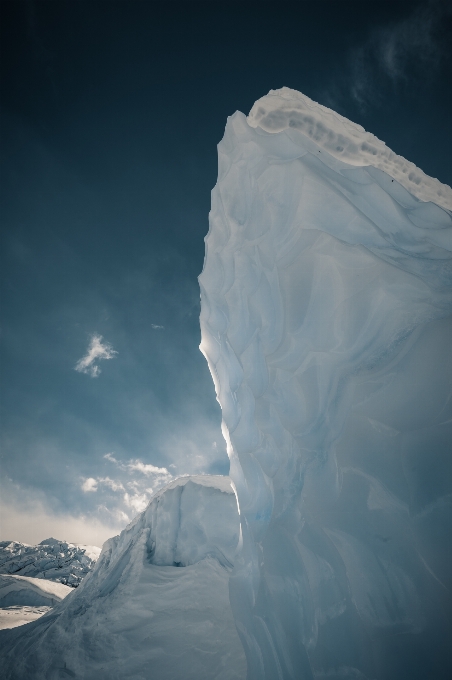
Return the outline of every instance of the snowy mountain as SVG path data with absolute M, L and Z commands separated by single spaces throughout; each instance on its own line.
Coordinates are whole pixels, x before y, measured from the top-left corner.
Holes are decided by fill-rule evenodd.
M 450 648 L 450 552 L 452 480 L 450 465 L 452 368 L 450 346 L 452 327 L 452 191 L 397 155 L 364 129 L 285 87 L 257 101 L 248 118 L 239 111 L 229 118 L 220 146 L 218 182 L 213 192 L 204 268 L 200 277 L 202 350 L 208 360 L 222 414 L 232 477 L 181 477 L 154 495 L 147 509 L 118 536 L 106 542 L 96 566 L 73 592 L 50 612 L 31 624 L 0 633 L 1 661 L 7 680 L 79 677 L 89 680 L 227 680 L 402 680 L 442 680 L 452 675 Z
M 145 510 L 117 537 L 108 540 L 94 569 L 71 595 L 48 614 L 31 624 L 2 633 L 4 678 L 51 679 L 65 676 L 101 680 L 118 680 L 147 677 L 164 678 L 239 680 L 245 678 L 246 668 L 244 654 L 236 632 L 229 603 L 228 584 L 239 535 L 239 522 L 236 500 L 229 478 L 222 477 L 199 476 L 180 478 L 158 492 Z
M 0 574 L 11 574 L 55 581 L 73 587 L 77 587 L 88 572 L 92 569 L 102 550 L 96 546 L 90 546 L 59 541 L 53 538 L 43 540 L 40 544 L 33 546 L 14 541 L 6 541 L 0 542 Z

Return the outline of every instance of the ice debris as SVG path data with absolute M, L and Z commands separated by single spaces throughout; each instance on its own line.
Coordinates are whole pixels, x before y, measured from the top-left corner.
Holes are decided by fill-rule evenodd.
M 76 588 L 93 567 L 100 553 L 100 547 L 69 543 L 50 538 L 43 540 L 40 544 L 33 546 L 14 541 L 6 541 L 0 542 L 0 574 L 11 574 L 51 580 Z

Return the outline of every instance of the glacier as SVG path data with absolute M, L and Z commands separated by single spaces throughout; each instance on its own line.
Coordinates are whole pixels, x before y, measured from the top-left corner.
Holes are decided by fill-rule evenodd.
M 201 294 L 201 345 L 214 381 L 230 463 L 230 478 L 204 475 L 178 478 L 156 493 L 146 509 L 120 535 L 107 541 L 95 566 L 76 589 L 37 621 L 0 633 L 0 661 L 6 680 L 77 678 L 92 680 L 419 680 L 451 677 L 450 637 L 452 457 L 452 189 L 425 174 L 359 126 L 293 90 L 281 88 L 258 100 L 247 117 L 238 111 L 228 119 L 223 140 L 218 146 L 219 172 L 212 199 L 203 271 L 199 278 Z

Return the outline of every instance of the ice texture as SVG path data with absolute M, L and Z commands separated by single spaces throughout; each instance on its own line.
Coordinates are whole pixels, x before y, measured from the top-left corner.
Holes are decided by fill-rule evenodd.
M 0 574 L 12 574 L 56 581 L 76 588 L 85 576 L 93 567 L 100 554 L 100 547 L 69 543 L 52 538 L 43 540 L 40 544 L 33 546 L 14 541 L 6 541 L 0 542 Z
M 204 267 L 200 277 L 202 350 L 207 359 L 222 412 L 222 422 L 240 514 L 241 536 L 230 582 L 231 607 L 247 659 L 249 680 L 306 680 L 314 678 L 367 678 L 371 680 L 418 680 L 446 678 L 452 673 L 448 647 L 450 594 L 452 321 L 452 249 L 451 190 L 423 173 L 363 129 L 290 89 L 282 88 L 257 101 L 247 119 L 240 111 L 228 119 L 223 140 L 218 146 L 219 170 L 212 201 Z
M 63 677 L 74 677 L 86 680 L 208 680 L 244 680 L 246 673 L 245 656 L 237 634 L 229 603 L 228 583 L 239 538 L 239 519 L 236 498 L 229 478 L 218 476 L 190 476 L 175 480 L 154 495 L 147 508 L 122 533 L 106 542 L 96 566 L 70 595 L 51 611 L 32 623 L 0 632 L 0 666 L 5 680 L 57 680 Z
M 72 590 L 70 587 L 63 584 L 30 577 L 3 575 L 0 576 L 0 607 L 15 605 L 48 606 L 51 607 L 57 604 L 69 594 Z
M 61 583 L 50 581 L 44 579 L 12 575 L 0 575 L 0 629 L 13 628 L 30 622 L 40 617 L 49 611 L 74 589 Z
M 444 208 L 452 210 L 452 188 L 428 176 L 411 162 L 393 152 L 386 144 L 357 124 L 345 118 L 336 112 L 315 102 L 298 91 L 285 87 L 278 90 L 272 90 L 254 104 L 247 119 L 248 124 L 254 128 L 259 128 L 274 133 L 289 129 L 297 129 L 332 156 L 355 166 L 372 166 L 386 172 L 421 201 L 432 201 Z

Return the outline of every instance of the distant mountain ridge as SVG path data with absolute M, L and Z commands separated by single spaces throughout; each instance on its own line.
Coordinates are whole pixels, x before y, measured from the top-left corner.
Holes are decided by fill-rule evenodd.
M 13 574 L 17 576 L 24 576 L 44 579 L 61 583 L 76 588 L 87 574 L 92 570 L 101 552 L 99 547 L 80 544 L 74 544 L 52 538 L 47 538 L 37 545 L 29 545 L 15 541 L 0 541 L 0 574 Z

